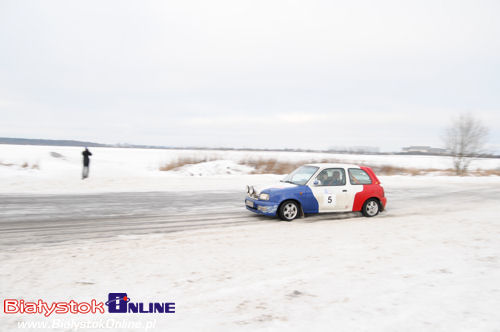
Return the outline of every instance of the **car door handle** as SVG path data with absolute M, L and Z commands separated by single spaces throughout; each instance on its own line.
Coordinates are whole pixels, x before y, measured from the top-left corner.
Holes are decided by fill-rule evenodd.
M 342 192 L 346 192 L 348 191 L 344 189 L 343 191 L 342 189 Z

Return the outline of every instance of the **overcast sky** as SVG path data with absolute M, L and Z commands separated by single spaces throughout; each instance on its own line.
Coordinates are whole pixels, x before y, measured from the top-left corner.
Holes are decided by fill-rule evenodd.
M 99 142 L 183 146 L 281 148 L 285 147 L 322 149 L 334 146 L 377 146 L 386 151 L 409 145 L 442 146 L 440 135 L 453 115 L 466 111 L 472 112 L 490 128 L 490 148 L 500 152 L 500 1 L 421 1 L 241 1 L 237 0 L 219 1 L 13 1 L 0 0 L 0 137 L 14 137 L 87 140 Z

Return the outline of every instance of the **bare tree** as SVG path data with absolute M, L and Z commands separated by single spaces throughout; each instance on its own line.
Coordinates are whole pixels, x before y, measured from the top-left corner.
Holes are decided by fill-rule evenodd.
M 483 125 L 480 121 L 468 113 L 464 113 L 455 118 L 450 126 L 446 130 L 443 139 L 446 146 L 453 158 L 454 169 L 455 169 L 457 175 L 465 175 L 473 158 L 480 156 L 483 152 L 488 134 L 488 128 Z

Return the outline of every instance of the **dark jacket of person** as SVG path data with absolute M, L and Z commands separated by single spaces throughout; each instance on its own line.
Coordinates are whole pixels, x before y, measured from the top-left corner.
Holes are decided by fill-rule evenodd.
M 89 156 L 93 155 L 92 154 L 88 149 L 86 149 L 82 152 L 83 158 L 83 162 L 84 166 L 89 166 L 89 162 L 90 162 Z

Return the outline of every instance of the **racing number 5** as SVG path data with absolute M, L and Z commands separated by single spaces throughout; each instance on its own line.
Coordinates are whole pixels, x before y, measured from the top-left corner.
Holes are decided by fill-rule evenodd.
M 336 206 L 336 198 L 335 194 L 329 193 L 325 197 L 325 204 L 329 206 L 334 207 Z

